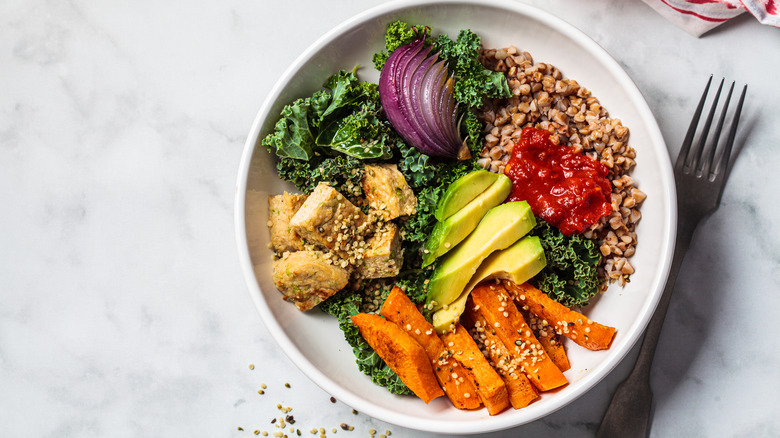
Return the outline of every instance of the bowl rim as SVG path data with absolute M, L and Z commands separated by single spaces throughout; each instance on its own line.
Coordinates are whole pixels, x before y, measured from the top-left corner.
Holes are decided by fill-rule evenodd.
M 251 159 L 260 141 L 259 137 L 262 126 L 275 102 L 297 72 L 311 56 L 348 30 L 388 14 L 415 7 L 437 5 L 479 5 L 502 9 L 527 16 L 553 28 L 580 44 L 616 77 L 638 112 L 641 119 L 648 124 L 648 134 L 652 144 L 666 147 L 664 139 L 650 108 L 636 85 L 615 59 L 603 48 L 585 33 L 553 14 L 537 7 L 521 3 L 510 3 L 497 0 L 399 0 L 382 4 L 358 13 L 325 33 L 300 54 L 286 69 L 268 93 L 254 120 L 245 143 L 239 167 L 234 200 L 234 224 L 240 265 L 251 296 L 265 326 L 290 360 L 314 383 L 343 402 L 374 418 L 404 427 L 423 431 L 463 435 L 497 431 L 529 423 L 552 413 L 574 401 L 587 392 L 608 375 L 625 357 L 641 337 L 659 301 L 670 270 L 676 235 L 677 217 L 676 192 L 670 159 L 659 159 L 661 179 L 667 183 L 663 190 L 666 215 L 662 232 L 662 246 L 665 250 L 662 256 L 660 275 L 656 276 L 649 289 L 650 295 L 640 310 L 640 317 L 626 330 L 632 337 L 622 344 L 595 370 L 581 379 L 582 384 L 576 389 L 548 402 L 548 410 L 531 416 L 518 423 L 514 417 L 501 421 L 501 416 L 491 417 L 491 421 L 449 422 L 433 419 L 421 419 L 392 412 L 381 406 L 352 395 L 318 369 L 298 350 L 274 317 L 263 296 L 253 269 L 246 232 L 246 193 Z

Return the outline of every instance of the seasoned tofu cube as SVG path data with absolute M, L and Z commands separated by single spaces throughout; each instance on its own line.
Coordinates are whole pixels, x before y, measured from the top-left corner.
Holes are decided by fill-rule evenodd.
M 417 203 L 414 193 L 407 183 L 404 177 L 394 164 L 380 164 L 376 165 L 366 165 L 364 174 L 361 183 L 368 204 L 382 215 L 387 221 L 402 216 L 408 216 L 414 214 Z
M 403 263 L 403 250 L 398 226 L 391 222 L 389 222 L 375 232 L 375 234 L 366 240 L 366 249 L 364 253 L 362 263 L 357 269 L 357 276 L 363 278 L 383 278 L 397 276 Z
M 298 251 L 305 249 L 301 237 L 290 227 L 290 220 L 303 204 L 307 195 L 295 194 L 288 194 L 286 191 L 283 195 L 268 196 L 269 212 L 269 218 L 268 223 L 273 249 L 278 253 Z
M 302 311 L 307 311 L 345 287 L 348 282 L 350 274 L 349 270 L 342 267 L 335 263 L 331 264 L 328 259 L 329 255 L 319 251 L 311 251 L 306 250 L 286 253 L 273 263 L 273 280 L 276 286 L 284 295 L 283 299 L 292 302 Z
M 331 251 L 348 260 L 354 259 L 358 241 L 362 239 L 368 225 L 367 216 L 341 194 L 326 183 L 321 182 L 308 197 L 301 207 L 290 220 L 290 227 L 302 237 L 306 242 L 318 245 Z

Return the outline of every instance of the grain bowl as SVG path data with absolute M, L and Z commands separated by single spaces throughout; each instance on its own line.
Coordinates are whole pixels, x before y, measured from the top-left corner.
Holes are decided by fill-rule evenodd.
M 236 235 L 241 266 L 251 295 L 265 325 L 283 351 L 311 380 L 341 401 L 370 416 L 408 428 L 448 434 L 475 434 L 505 429 L 531 422 L 562 408 L 592 388 L 620 362 L 641 335 L 659 299 L 670 265 L 676 219 L 674 184 L 666 148 L 657 125 L 643 97 L 619 64 L 592 40 L 568 24 L 544 11 L 522 4 L 493 1 L 456 1 L 438 2 L 404 1 L 381 5 L 344 22 L 313 43 L 283 74 L 266 98 L 249 133 L 238 174 L 235 204 Z M 582 312 L 590 318 L 618 329 L 610 350 L 597 351 L 569 348 L 572 369 L 565 373 L 569 384 L 521 410 L 510 410 L 492 417 L 484 410 L 459 412 L 444 399 L 437 399 L 426 405 L 415 397 L 391 395 L 357 370 L 354 357 L 334 319 L 315 310 L 304 313 L 282 300 L 272 280 L 272 255 L 268 248 L 268 196 L 295 189 L 276 176 L 274 158 L 259 142 L 270 132 L 283 106 L 320 88 L 325 77 L 339 70 L 365 66 L 358 71 L 361 79 L 376 82 L 380 74 L 371 67 L 371 56 L 382 48 L 385 28 L 390 22 L 400 19 L 409 23 L 430 25 L 439 32 L 455 35 L 460 29 L 469 28 L 481 36 L 484 47 L 507 48 L 529 53 L 536 62 L 549 63 L 592 93 L 613 117 L 629 128 L 637 164 L 629 178 L 643 191 L 642 216 L 629 239 L 639 243 L 631 259 L 631 281 L 624 285 L 614 282 Z M 496 152 L 492 158 L 489 147 L 485 153 L 488 168 L 503 157 Z

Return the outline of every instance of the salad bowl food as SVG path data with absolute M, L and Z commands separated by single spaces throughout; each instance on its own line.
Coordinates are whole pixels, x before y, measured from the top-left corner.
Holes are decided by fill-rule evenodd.
M 238 176 L 236 195 L 236 230 L 240 260 L 251 295 L 267 328 L 288 357 L 315 383 L 343 402 L 368 415 L 394 424 L 425 431 L 454 434 L 482 433 L 509 428 L 536 420 L 567 405 L 603 379 L 624 357 L 639 338 L 655 308 L 667 276 L 673 250 L 676 221 L 675 194 L 671 168 L 663 139 L 649 108 L 635 85 L 615 60 L 584 34 L 549 13 L 522 4 L 493 1 L 449 1 L 439 2 L 403 1 L 386 4 L 361 14 L 336 27 L 309 47 L 283 74 L 263 103 L 247 139 Z M 482 38 L 483 47 L 499 48 L 511 46 L 532 53 L 535 61 L 550 63 L 591 91 L 612 116 L 630 129 L 637 164 L 631 175 L 646 196 L 636 234 L 637 250 L 630 260 L 635 271 L 624 286 L 614 283 L 581 311 L 589 318 L 616 329 L 614 340 L 608 350 L 592 351 L 567 344 L 571 369 L 565 372 L 569 384 L 554 391 L 543 393 L 540 399 L 520 410 L 510 409 L 491 417 L 485 409 L 471 411 L 457 410 L 443 396 L 426 405 L 418 397 L 394 395 L 357 370 L 355 358 L 334 318 L 316 309 L 304 313 L 283 299 L 272 279 L 273 260 L 267 224 L 269 215 L 268 196 L 298 190 L 277 176 L 275 158 L 260 142 L 272 131 L 284 106 L 321 88 L 325 78 L 341 70 L 351 70 L 357 65 L 360 80 L 378 82 L 379 72 L 373 68 L 372 55 L 384 48 L 384 33 L 389 23 L 398 20 L 430 26 L 438 33 L 457 34 L 460 29 L 471 29 Z

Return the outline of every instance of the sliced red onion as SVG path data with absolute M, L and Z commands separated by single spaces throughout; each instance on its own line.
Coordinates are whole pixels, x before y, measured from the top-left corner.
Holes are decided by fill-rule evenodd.
M 409 144 L 425 154 L 439 159 L 452 160 L 460 160 L 471 158 L 468 149 L 461 137 L 457 117 L 457 103 L 454 98 L 453 87 L 453 78 L 448 77 L 445 61 L 439 61 L 437 53 L 430 55 L 431 47 L 425 47 L 423 38 L 419 38 L 413 42 L 396 49 L 387 60 L 380 74 L 379 85 L 380 100 L 388 119 L 400 136 Z

